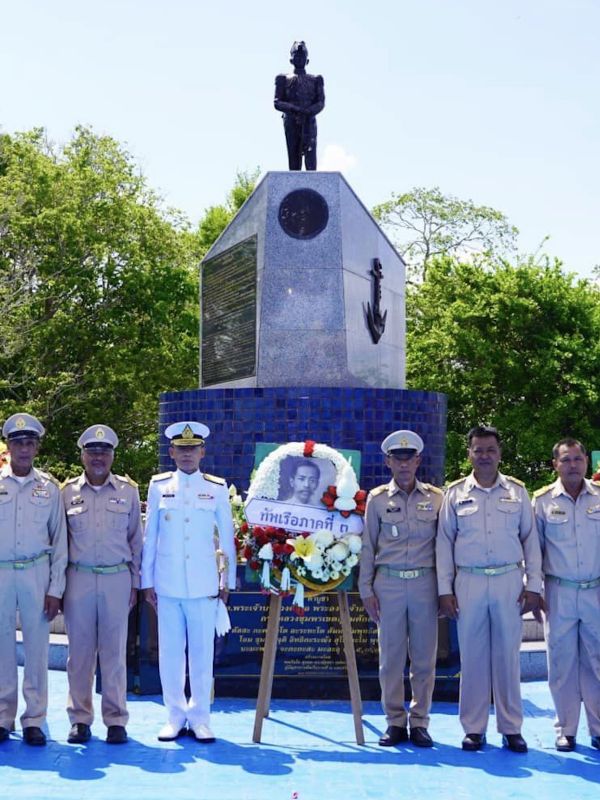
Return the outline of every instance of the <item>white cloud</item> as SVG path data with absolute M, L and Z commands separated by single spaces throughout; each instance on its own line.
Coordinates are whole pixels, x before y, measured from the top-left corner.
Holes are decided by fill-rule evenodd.
M 357 162 L 356 157 L 346 151 L 344 147 L 338 144 L 326 144 L 323 156 L 318 160 L 318 169 L 324 171 L 332 171 L 347 172 L 356 166 Z

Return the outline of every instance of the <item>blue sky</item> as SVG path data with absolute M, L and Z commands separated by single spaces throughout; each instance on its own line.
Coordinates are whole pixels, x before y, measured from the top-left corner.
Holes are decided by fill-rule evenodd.
M 600 106 L 597 99 L 600 85 L 600 2 L 593 0 L 331 0 L 205 2 L 198 0 L 0 0 L 0 129 L 6 133 L 44 125 L 53 141 L 67 141 L 76 123 L 84 123 L 123 142 L 167 203 L 183 210 L 195 224 L 206 207 L 223 201 L 238 169 L 279 170 L 287 166 L 281 119 L 272 106 L 274 75 L 288 70 L 289 48 L 294 39 L 304 39 L 309 47 L 310 71 L 324 74 L 327 106 L 319 118 L 319 167 L 341 170 L 368 207 L 415 186 L 440 186 L 443 192 L 497 208 L 521 229 L 520 250 L 535 251 L 545 235 L 551 235 L 545 251 L 562 259 L 567 269 L 586 275 L 600 259 L 597 230 L 600 217 Z

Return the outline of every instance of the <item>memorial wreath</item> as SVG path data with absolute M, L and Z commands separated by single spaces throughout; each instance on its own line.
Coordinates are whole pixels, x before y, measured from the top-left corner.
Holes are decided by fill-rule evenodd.
M 294 442 L 278 447 L 262 461 L 251 481 L 245 506 L 241 508 L 241 500 L 235 491 L 232 496 L 232 507 L 237 530 L 241 541 L 240 553 L 250 569 L 259 575 L 264 593 L 291 594 L 294 581 L 294 611 L 303 615 L 305 590 L 311 596 L 335 589 L 343 583 L 358 563 L 361 547 L 362 518 L 365 510 L 366 492 L 360 489 L 350 462 L 334 448 L 309 440 L 305 442 Z M 335 467 L 335 483 L 326 487 L 316 506 L 302 507 L 277 500 L 281 491 L 281 467 L 284 460 L 289 458 L 324 459 Z

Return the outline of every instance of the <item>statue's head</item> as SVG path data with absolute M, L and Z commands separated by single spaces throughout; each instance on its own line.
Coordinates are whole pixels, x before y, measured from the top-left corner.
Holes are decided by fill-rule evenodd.
M 303 68 L 308 62 L 308 51 L 304 41 L 295 41 L 292 46 L 290 52 L 290 63 L 297 67 Z

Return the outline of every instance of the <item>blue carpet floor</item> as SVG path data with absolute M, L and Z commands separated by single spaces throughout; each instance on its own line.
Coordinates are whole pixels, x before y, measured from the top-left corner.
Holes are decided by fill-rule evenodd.
M 19 730 L 0 746 L 0 784 L 3 796 L 12 800 L 58 798 L 119 798 L 151 800 L 345 800 L 409 797 L 461 800 L 465 798 L 574 798 L 584 800 L 600 797 L 600 751 L 591 749 L 584 719 L 581 723 L 577 752 L 561 755 L 554 750 L 553 711 L 546 683 L 527 683 L 522 686 L 526 718 L 523 731 L 531 749 L 525 756 L 504 751 L 491 716 L 486 750 L 468 754 L 459 749 L 462 736 L 455 704 L 435 703 L 430 728 L 436 744 L 432 750 L 419 750 L 408 744 L 392 750 L 378 747 L 377 740 L 385 726 L 378 702 L 364 703 L 365 746 L 356 746 L 349 703 L 330 701 L 273 701 L 270 718 L 264 721 L 262 745 L 251 744 L 254 710 L 252 700 L 216 699 L 211 722 L 218 740 L 214 745 L 201 745 L 189 738 L 162 745 L 155 736 L 166 719 L 160 697 L 130 698 L 129 744 L 115 747 L 104 743 L 105 729 L 99 720 L 93 727 L 93 739 L 86 745 L 68 745 L 66 740 L 69 724 L 64 708 L 67 689 L 65 672 L 50 672 L 49 743 L 44 749 L 24 746 Z

